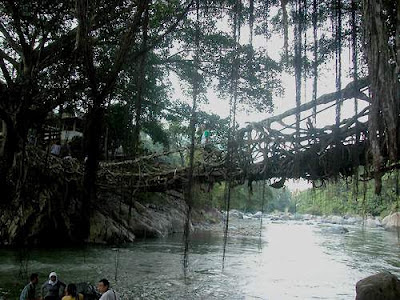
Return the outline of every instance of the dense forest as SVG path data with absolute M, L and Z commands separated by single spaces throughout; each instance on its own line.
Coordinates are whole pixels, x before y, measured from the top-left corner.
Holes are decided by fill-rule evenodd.
M 337 126 L 342 121 L 341 102 L 344 78 L 354 82 L 367 78 L 369 85 L 365 97 L 371 108 L 368 115 L 369 147 L 366 160 L 371 161 L 366 177 L 375 179 L 375 189 L 378 194 L 382 191 L 382 177 L 385 172 L 398 168 L 399 152 L 399 134 L 400 10 L 396 1 L 382 0 L 337 0 L 333 1 L 307 0 L 258 1 L 254 0 L 125 1 L 115 0 L 18 1 L 2 0 L 0 4 L 0 117 L 2 125 L 0 155 L 0 182 L 2 214 L 0 228 L 3 236 L 10 224 L 11 210 L 19 210 L 25 216 L 18 226 L 32 227 L 36 203 L 55 201 L 55 209 L 62 209 L 65 203 L 76 203 L 71 223 L 78 222 L 79 239 L 85 240 L 90 233 L 91 212 L 99 199 L 98 174 L 100 162 L 115 159 L 135 159 L 144 155 L 186 147 L 186 153 L 167 163 L 188 166 L 185 200 L 190 210 L 193 204 L 194 183 L 193 169 L 196 164 L 196 146 L 200 141 L 200 125 L 205 124 L 213 130 L 214 144 L 227 153 L 225 193 L 225 210 L 242 193 L 239 189 L 231 194 L 236 182 L 228 175 L 232 173 L 233 146 L 238 127 L 236 117 L 238 110 L 272 112 L 276 100 L 286 91 L 280 79 L 283 72 L 290 74 L 295 82 L 295 102 L 298 109 L 303 102 L 316 101 L 322 76 L 327 72 L 334 72 L 337 97 L 335 114 Z M 229 117 L 225 119 L 199 110 L 201 104 L 206 103 L 208 90 L 213 90 L 220 98 L 229 99 Z M 71 168 L 79 172 L 56 171 L 54 165 L 65 166 L 50 155 L 51 147 L 57 142 L 67 149 L 67 154 L 76 160 Z M 177 77 L 187 99 L 176 99 L 170 77 Z M 72 138 L 61 138 L 62 129 L 69 126 L 81 133 Z M 253 208 L 251 197 L 242 195 L 244 203 L 234 205 L 241 209 Z M 270 47 L 278 41 L 282 44 L 278 55 L 272 55 Z M 312 82 L 312 95 L 307 97 L 304 91 L 307 80 Z M 295 128 L 300 131 L 301 114 L 297 111 Z M 309 121 L 314 125 L 318 122 L 316 109 Z M 45 158 L 45 166 L 34 163 L 37 157 Z M 354 115 L 359 114 L 358 102 L 354 100 Z M 344 60 L 351 62 L 346 70 Z M 50 216 L 46 222 L 57 222 Z M 350 57 L 344 59 L 345 48 Z M 69 180 L 59 178 L 61 173 Z M 68 125 L 67 118 L 75 122 Z
M 300 192 L 295 193 L 292 198 L 292 203 L 296 208 L 296 212 L 301 213 L 305 213 L 319 215 L 348 215 L 373 216 L 384 217 L 399 210 L 399 183 L 398 172 L 386 174 L 383 178 L 382 183 L 383 186 L 381 195 L 376 195 L 372 181 L 359 182 L 352 180 L 347 181 L 343 180 L 326 184 L 324 187 L 315 188 Z
M 290 190 L 286 188 L 278 189 L 271 188 L 265 183 L 260 181 L 254 185 L 251 189 L 246 185 L 241 185 L 232 189 L 230 209 L 235 209 L 247 213 L 252 213 L 261 212 L 265 213 L 282 212 L 295 212 L 295 206 Z M 224 194 L 225 184 L 216 185 L 209 192 L 207 188 L 200 186 L 196 187 L 196 195 L 194 203 L 194 208 L 209 208 L 213 207 L 221 210 L 225 210 Z
M 253 184 L 251 189 L 246 185 L 237 186 L 232 190 L 231 208 L 245 212 L 254 213 L 258 211 L 266 213 L 273 213 L 282 212 L 319 215 L 339 215 L 343 216 L 348 215 L 371 216 L 384 217 L 399 210 L 400 205 L 399 188 L 399 180 L 397 172 L 385 174 L 382 180 L 382 192 L 379 196 L 375 192 L 373 181 L 358 182 L 352 179 L 324 183 L 323 186 L 314 187 L 303 190 L 289 190 L 288 188 L 276 189 L 272 188 L 267 184 L 261 181 Z M 196 191 L 195 205 L 200 208 L 209 207 L 216 207 L 222 210 L 224 209 L 224 185 L 217 185 L 210 191 L 204 188 L 199 187 Z

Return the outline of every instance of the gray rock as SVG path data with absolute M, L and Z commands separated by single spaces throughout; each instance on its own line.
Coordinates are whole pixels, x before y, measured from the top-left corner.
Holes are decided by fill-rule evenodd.
M 259 219 L 262 218 L 262 212 L 260 211 L 258 211 L 251 217 Z
M 346 228 L 342 226 L 334 226 L 330 227 L 326 227 L 321 230 L 329 233 L 340 234 L 344 234 L 349 232 L 350 231 Z
M 93 213 L 90 226 L 90 235 L 89 242 L 115 244 L 131 242 L 137 238 L 154 237 L 162 237 L 175 232 L 183 232 L 186 216 L 187 205 L 182 201 L 160 193 L 152 195 L 159 198 L 152 200 L 158 200 L 159 204 L 145 205 L 133 200 L 131 204 L 121 202 L 115 195 L 108 195 L 108 201 L 100 201 Z M 101 195 L 103 197 L 107 196 Z
M 395 276 L 389 272 L 385 271 L 368 277 L 361 280 L 357 282 L 356 287 L 356 300 L 400 300 L 400 280 Z
M 330 218 L 330 222 L 334 224 L 343 224 L 344 220 L 343 217 L 339 216 L 331 216 Z
M 344 223 L 349 225 L 353 225 L 358 224 L 362 222 L 362 218 L 360 217 L 356 217 L 350 216 L 344 220 Z
M 395 212 L 397 213 L 394 213 L 385 217 L 382 221 L 382 225 L 383 225 L 385 229 L 390 230 L 396 230 L 400 228 L 400 212 Z
M 198 228 L 209 225 L 213 224 L 217 224 L 221 223 L 224 219 L 224 215 L 218 210 L 214 208 L 206 208 L 204 209 L 196 210 L 192 210 L 192 219 L 193 225 L 194 225 Z
M 243 219 L 243 214 L 244 216 L 243 212 L 241 212 L 237 210 L 230 210 L 229 213 L 229 217 L 232 218 L 239 219 Z
M 370 228 L 380 227 L 381 225 L 381 221 L 380 223 L 379 219 L 373 218 L 367 218 L 364 223 L 366 227 L 372 227 Z
M 302 216 L 304 221 L 305 219 L 306 221 L 314 219 L 314 216 L 310 214 L 305 214 Z

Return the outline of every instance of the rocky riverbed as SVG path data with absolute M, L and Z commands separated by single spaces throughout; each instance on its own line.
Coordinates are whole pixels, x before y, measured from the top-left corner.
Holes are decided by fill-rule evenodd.
M 329 216 L 318 216 L 307 214 L 296 214 L 277 212 L 266 214 L 262 214 L 261 212 L 251 213 L 245 213 L 235 210 L 231 210 L 229 214 L 229 229 L 233 231 L 239 230 L 239 232 L 243 231 L 243 225 L 247 222 L 237 222 L 237 220 L 250 220 L 246 223 L 250 224 L 254 223 L 254 221 L 262 219 L 266 222 L 275 222 L 298 221 L 304 221 L 310 224 L 331 224 L 347 226 L 348 225 L 361 225 L 370 228 L 383 228 L 387 230 L 395 230 L 400 229 L 400 213 L 398 212 L 393 213 L 383 218 L 368 216 L 363 217 L 361 216 L 354 216 L 350 215 L 340 216 L 335 215 Z M 225 220 L 227 215 L 224 211 L 221 216 Z M 255 225 L 255 234 L 257 234 L 257 230 Z M 217 229 L 213 228 L 211 229 L 215 230 Z

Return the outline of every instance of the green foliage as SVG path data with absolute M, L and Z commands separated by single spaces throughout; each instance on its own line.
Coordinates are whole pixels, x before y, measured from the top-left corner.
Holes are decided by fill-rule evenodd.
M 168 78 L 171 71 L 178 75 L 185 90 L 190 94 L 195 82 L 201 101 L 208 102 L 203 93 L 213 86 L 224 97 L 232 97 L 233 75 L 233 64 L 238 63 L 237 88 L 238 103 L 248 110 L 269 111 L 273 108 L 273 98 L 283 92 L 280 83 L 281 63 L 270 58 L 265 48 L 256 49 L 242 41 L 238 45 L 227 27 L 236 13 L 242 27 L 248 26 L 250 15 L 249 2 L 241 2 L 238 9 L 236 1 L 207 1 L 201 4 L 198 16 L 195 9 L 191 9 L 176 27 L 170 28 L 181 15 L 187 2 L 175 0 L 152 3 L 149 9 L 148 43 L 150 47 L 146 54 L 145 76 L 141 117 L 146 132 L 156 141 L 168 146 L 169 142 L 159 120 L 170 118 L 176 106 L 182 105 L 183 116 L 190 116 L 190 111 L 181 103 L 172 104 L 170 83 Z M 18 77 L 24 64 L 32 60 L 34 68 L 31 73 L 35 87 L 33 102 L 25 106 L 40 110 L 43 116 L 60 104 L 76 107 L 85 112 L 92 103 L 88 92 L 89 80 L 83 70 L 81 59 L 75 48 L 77 42 L 75 1 L 23 1 L 16 3 L 2 2 L 0 9 L 4 27 L 11 37 L 3 36 L 0 40 L 10 75 Z M 139 2 L 127 1 L 100 1 L 88 3 L 90 45 L 93 49 L 93 55 L 99 92 L 107 81 L 115 64 L 117 54 L 131 25 L 133 14 Z M 113 127 L 114 144 L 125 144 L 125 148 L 130 148 L 132 124 L 128 124 L 127 119 L 132 119 L 138 90 L 138 59 L 143 38 L 141 24 L 135 24 L 136 37 L 129 51 L 112 93 L 108 99 L 109 103 L 119 103 L 127 109 L 120 130 L 128 131 L 123 134 Z M 269 35 L 282 31 L 282 20 L 281 1 L 254 1 L 254 19 L 256 34 Z M 199 114 L 198 123 L 209 122 L 213 129 L 214 137 L 223 140 L 225 136 L 225 126 L 215 118 L 204 118 Z M 321 34 L 319 44 L 320 60 L 327 59 L 333 48 L 331 35 Z M 319 29 L 323 32 L 331 9 L 330 5 L 321 2 L 318 8 Z M 32 51 L 19 51 L 22 45 L 16 45 L 20 22 L 24 37 Z M 308 16 L 303 19 L 305 27 L 310 28 L 312 19 Z M 312 1 L 307 1 L 307 14 L 311 14 Z M 290 15 L 289 26 L 295 21 L 295 15 Z M 115 114 L 114 108 L 110 106 L 109 118 Z M 170 29 L 172 30 L 160 40 L 159 36 Z M 287 11 L 291 10 L 292 2 L 287 1 Z M 276 25 L 267 27 L 272 23 Z
M 20 118 L 30 126 L 33 121 L 43 118 L 59 104 L 87 112 L 93 101 L 91 94 L 101 92 L 107 86 L 126 32 L 134 25 L 135 39 L 129 47 L 129 54 L 123 59 L 124 63 L 115 83 L 106 93 L 108 105 L 104 102 L 99 105 L 107 109 L 108 147 L 112 152 L 121 145 L 129 153 L 134 146 L 133 135 L 136 100 L 138 96 L 139 57 L 143 55 L 140 49 L 144 40 L 141 23 L 130 23 L 140 1 L 104 1 L 88 2 L 89 37 L 87 41 L 93 49 L 94 78 L 88 78 L 84 71 L 81 54 L 76 50 L 77 38 L 75 1 L 23 1 L 4 1 L 0 4 L 3 32 L 0 38 L 3 66 L 1 78 L 0 111 L 4 115 L 13 114 L 16 107 L 25 109 L 30 113 L 22 114 Z M 189 95 L 197 85 L 200 101 L 207 102 L 204 92 L 213 86 L 223 97 L 230 98 L 236 83 L 238 102 L 250 110 L 269 111 L 273 108 L 273 97 L 282 93 L 279 76 L 282 71 L 282 63 L 269 57 L 266 48 L 256 49 L 242 41 L 238 44 L 230 32 L 234 14 L 238 15 L 242 27 L 249 21 L 249 2 L 242 2 L 230 1 L 206 1 L 201 3 L 199 16 L 194 9 L 190 10 L 176 27 L 170 28 L 182 14 L 187 1 L 156 1 L 150 5 L 148 36 L 142 104 L 140 115 L 142 130 L 151 137 L 151 150 L 187 146 L 189 133 L 188 126 L 192 108 L 181 102 L 172 103 L 169 72 L 177 74 Z M 256 33 L 271 37 L 271 33 L 281 33 L 284 26 L 294 24 L 298 17 L 293 12 L 289 17 L 289 24 L 283 24 L 282 6 L 287 5 L 287 10 L 294 12 L 294 1 L 254 1 Z M 330 3 L 321 2 L 318 6 L 318 29 L 321 33 L 318 42 L 318 66 L 333 56 L 336 42 L 328 21 L 334 10 Z M 309 206 L 304 199 L 298 206 L 305 210 L 339 212 L 349 209 L 357 210 L 359 195 L 348 198 L 349 191 L 343 188 L 334 192 L 330 197 L 336 200 L 322 206 L 322 200 Z M 222 149 L 226 148 L 228 121 L 215 115 L 197 112 L 197 124 L 206 123 L 211 131 L 210 141 Z M 249 196 L 246 187 L 238 187 L 233 190 L 232 206 L 240 209 L 251 210 L 261 207 L 259 186 L 255 185 L 253 195 Z M 269 192 L 268 210 L 282 210 L 289 206 L 287 202 L 290 197 L 287 192 Z M 365 199 L 365 209 L 375 214 L 381 213 L 384 208 L 385 198 L 377 198 L 371 195 Z M 311 29 L 312 0 L 302 2 L 307 16 L 299 16 L 306 31 Z M 304 43 L 303 65 L 306 71 L 312 64 L 309 57 L 312 46 L 309 40 Z M 343 24 L 347 24 L 350 16 L 349 1 L 344 1 Z M 343 25 L 344 37 L 348 37 L 350 30 L 348 25 Z M 20 103 L 16 100 L 16 91 L 21 92 Z M 9 75 L 12 84 L 3 84 Z M 165 127 L 161 119 L 171 123 Z M 23 78 L 23 69 L 26 69 L 27 78 Z M 216 194 L 218 200 L 221 193 L 220 189 Z M 317 194 L 318 199 L 325 197 Z
M 142 124 L 143 131 L 149 135 L 154 143 L 158 143 L 162 145 L 166 149 L 169 145 L 169 141 L 167 133 L 164 129 L 162 124 L 159 122 L 155 120 L 151 120 Z
M 231 192 L 230 208 L 239 210 L 245 212 L 249 212 L 253 213 L 259 211 L 269 212 L 278 211 L 294 211 L 294 207 L 291 201 L 291 193 L 286 189 L 273 189 L 266 184 L 264 198 L 263 200 L 263 183 L 261 182 L 253 184 L 252 192 L 247 185 L 242 185 L 234 187 Z M 225 210 L 225 200 L 224 196 L 225 192 L 225 183 L 221 183 L 213 186 L 196 186 L 194 194 L 195 195 L 194 206 L 202 208 L 215 207 L 221 210 Z
M 362 215 L 369 214 L 375 216 L 383 216 L 387 215 L 392 211 L 398 210 L 400 198 L 396 191 L 398 188 L 398 183 L 396 183 L 396 174 L 386 174 L 383 179 L 382 195 L 376 195 L 374 191 L 374 181 L 362 182 L 346 182 L 342 180 L 335 183 L 330 183 L 320 188 L 309 189 L 301 192 L 293 196 L 293 202 L 299 213 L 308 213 L 318 215 L 336 215 L 353 214 Z
M 110 105 L 107 110 L 106 121 L 108 129 L 108 149 L 113 153 L 121 145 L 125 151 L 129 153 L 129 149 L 133 148 L 133 133 L 134 127 L 132 123 L 133 116 L 128 106 L 121 103 L 115 103 L 117 104 Z
M 133 113 L 130 108 L 129 104 L 116 103 L 109 106 L 107 112 L 106 121 L 108 128 L 108 148 L 112 154 L 118 147 L 122 146 L 126 155 L 130 155 L 133 153 L 134 141 L 134 130 L 135 126 L 133 123 Z M 168 135 L 161 123 L 154 120 L 150 120 L 142 123 L 142 132 L 147 134 L 147 138 L 142 138 L 141 150 L 147 152 L 162 152 L 166 146 L 167 148 L 169 144 Z M 144 137 L 144 135 L 140 136 Z
M 280 82 L 280 73 L 282 70 L 279 64 L 270 58 L 265 51 L 255 51 L 251 46 L 245 45 L 239 47 L 233 51 L 228 52 L 219 58 L 219 66 L 218 73 L 219 79 L 217 88 L 222 97 L 229 97 L 232 92 L 232 78 L 231 74 L 232 70 L 232 62 L 236 59 L 239 63 L 239 77 L 237 85 L 237 95 L 239 103 L 248 108 L 259 111 L 271 111 L 273 106 L 273 96 L 281 95 L 283 91 Z
M 166 118 L 169 122 L 168 133 L 170 141 L 170 148 L 174 149 L 184 147 L 190 144 L 190 133 L 188 116 L 190 116 L 191 108 L 185 103 L 178 102 L 173 105 L 172 108 L 173 113 L 169 114 Z M 210 139 L 211 144 L 221 150 L 226 148 L 227 135 L 228 129 L 228 118 L 224 119 L 215 114 L 209 114 L 200 110 L 197 114 L 197 123 L 198 129 L 196 135 L 196 144 L 200 144 L 200 140 L 202 133 L 200 126 L 204 124 L 210 132 Z

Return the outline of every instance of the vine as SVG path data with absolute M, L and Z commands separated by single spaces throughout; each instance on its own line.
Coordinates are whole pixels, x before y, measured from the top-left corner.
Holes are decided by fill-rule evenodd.
M 233 37 L 235 45 L 234 50 L 234 57 L 232 66 L 231 81 L 231 91 L 229 120 L 228 139 L 227 159 L 226 160 L 227 177 L 224 196 L 225 198 L 225 202 L 226 216 L 224 230 L 223 257 L 223 261 L 222 268 L 224 268 L 227 241 L 228 237 L 229 215 L 231 196 L 232 183 L 233 157 L 234 148 L 233 140 L 235 136 L 236 128 L 236 114 L 238 95 L 239 66 L 240 64 L 239 49 L 241 25 L 241 0 L 236 0 L 234 8 L 233 25 Z
M 316 102 L 318 89 L 318 27 L 317 29 L 318 21 L 318 7 L 319 1 L 317 0 L 313 0 L 312 22 L 313 32 L 313 80 L 312 101 L 314 102 L 313 115 L 314 125 L 316 122 L 317 106 Z

